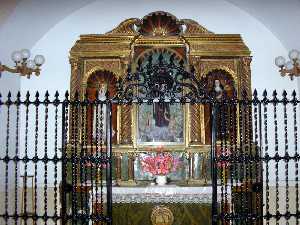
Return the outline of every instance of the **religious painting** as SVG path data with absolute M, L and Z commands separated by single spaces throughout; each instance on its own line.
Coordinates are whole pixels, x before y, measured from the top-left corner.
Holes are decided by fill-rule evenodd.
M 155 103 L 151 105 L 143 105 L 139 107 L 138 114 L 138 144 L 145 144 L 149 143 L 153 144 L 157 143 L 159 144 L 163 143 L 178 144 L 184 144 L 184 111 L 183 106 L 179 104 L 175 104 L 171 105 L 168 103 Z
M 150 145 L 171 144 L 169 145 L 178 144 L 184 144 L 184 106 L 180 104 L 171 104 L 167 102 L 160 103 L 155 101 L 152 105 L 143 104 L 138 107 L 137 114 L 137 143 L 140 145 Z M 181 58 L 177 55 L 171 49 L 159 48 L 155 48 L 146 52 L 140 59 L 143 66 L 147 67 L 149 62 L 149 57 L 151 54 L 151 62 L 155 64 L 160 60 L 169 63 L 171 58 L 176 55 L 174 59 L 174 63 L 178 65 Z M 163 88 L 165 88 L 166 84 L 162 84 Z M 167 74 L 165 79 L 168 79 Z M 171 80 L 172 84 L 174 77 Z

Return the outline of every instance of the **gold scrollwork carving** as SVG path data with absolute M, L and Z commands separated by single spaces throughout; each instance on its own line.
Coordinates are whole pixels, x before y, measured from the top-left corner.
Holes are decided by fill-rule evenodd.
M 185 31 L 184 31 L 183 35 L 190 35 L 209 34 L 213 34 L 212 32 L 208 30 L 204 27 L 202 26 L 197 22 L 191 19 L 182 19 L 181 21 L 186 27 Z
M 106 33 L 107 34 L 119 34 L 132 35 L 136 35 L 139 33 L 134 29 L 134 25 L 136 25 L 140 24 L 140 19 L 136 18 L 130 18 L 120 23 L 116 28 L 111 31 Z

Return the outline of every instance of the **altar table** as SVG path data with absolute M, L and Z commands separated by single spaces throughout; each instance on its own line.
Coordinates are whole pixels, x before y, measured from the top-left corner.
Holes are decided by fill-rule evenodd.
M 160 215 L 155 215 L 155 209 L 161 207 L 170 214 L 173 219 L 172 225 L 207 225 L 211 224 L 211 213 L 212 191 L 212 187 L 184 187 L 169 185 L 164 186 L 131 187 L 113 187 L 112 193 L 113 209 L 113 225 L 152 225 L 153 221 L 151 222 L 155 216 L 159 217 Z M 91 193 L 90 198 L 90 208 L 95 207 L 95 199 L 100 199 L 100 196 Z M 105 202 L 105 194 L 102 196 L 104 197 L 103 201 Z M 95 189 L 92 193 L 96 193 Z M 218 193 L 222 193 L 219 190 Z

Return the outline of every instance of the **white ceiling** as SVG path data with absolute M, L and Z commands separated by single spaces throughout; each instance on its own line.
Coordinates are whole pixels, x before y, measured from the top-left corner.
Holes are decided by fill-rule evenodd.
M 283 44 L 287 49 L 295 48 L 300 49 L 300 31 L 299 27 L 300 17 L 300 0 L 236 0 L 225 0 L 231 3 L 238 7 L 257 19 L 267 27 Z

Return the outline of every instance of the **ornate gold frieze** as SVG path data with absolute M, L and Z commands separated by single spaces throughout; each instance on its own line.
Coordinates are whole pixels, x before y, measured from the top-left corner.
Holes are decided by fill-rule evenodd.
M 168 46 L 181 47 L 185 46 L 185 44 L 182 38 L 178 37 L 170 37 L 167 39 L 160 37 L 151 37 L 147 38 L 143 37 L 140 37 L 136 39 L 134 43 L 134 46 L 155 46 L 155 47 L 159 46 L 164 47 Z
M 190 44 L 190 54 L 193 55 L 213 56 L 241 56 L 247 55 L 249 54 L 248 50 L 245 50 L 243 45 L 238 45 L 234 43 L 207 43 L 200 43 L 196 44 Z
M 128 43 L 92 43 L 90 44 L 82 44 L 78 45 L 72 49 L 73 53 L 78 52 L 90 52 L 88 51 L 97 52 L 114 51 L 119 50 L 117 51 L 124 50 L 128 50 L 130 49 L 128 45 Z

